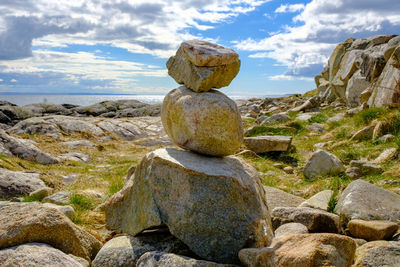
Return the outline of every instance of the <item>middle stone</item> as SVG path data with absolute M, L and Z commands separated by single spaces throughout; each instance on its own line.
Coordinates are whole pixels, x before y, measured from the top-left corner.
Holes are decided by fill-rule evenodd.
M 224 156 L 233 154 L 237 152 L 243 140 L 243 131 L 240 113 L 235 102 L 222 93 L 215 90 L 201 93 L 196 93 L 188 89 L 184 85 L 168 93 L 164 99 L 161 113 L 161 117 L 164 129 L 173 142 L 180 147 L 194 151 L 202 154 L 214 156 Z

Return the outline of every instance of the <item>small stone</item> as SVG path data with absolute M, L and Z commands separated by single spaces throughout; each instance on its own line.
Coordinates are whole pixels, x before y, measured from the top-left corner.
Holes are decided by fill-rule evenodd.
M 374 163 L 383 163 L 388 161 L 391 160 L 397 156 L 397 148 L 387 148 L 389 149 L 385 149 L 374 161 Z
M 68 205 L 65 206 L 53 204 L 54 203 L 44 203 L 43 205 L 50 208 L 54 208 L 65 214 L 65 215 L 71 219 L 75 216 L 75 211 L 73 207 Z
M 350 137 L 350 141 L 355 140 L 371 139 L 373 134 L 374 127 L 372 126 L 368 126 L 360 130 L 353 134 L 351 138 Z
M 30 193 L 29 196 L 34 197 L 32 198 L 42 199 L 46 197 L 51 194 L 53 189 L 48 187 L 42 187 L 44 188 L 40 188 Z
M 329 123 L 330 122 L 337 122 L 343 120 L 345 117 L 345 113 L 340 113 L 336 114 L 333 116 L 329 118 L 328 118 L 327 122 Z
M 261 125 L 266 124 L 282 123 L 287 121 L 291 119 L 291 117 L 285 114 L 277 113 L 279 114 L 274 114 L 269 117 L 266 118 L 260 123 Z
M 375 126 L 373 132 L 372 139 L 375 140 L 382 136 L 383 130 L 383 126 L 384 126 L 383 122 L 378 122 Z
M 294 172 L 294 168 L 290 166 L 287 166 L 283 168 L 283 171 L 287 174 L 293 174 Z
M 387 134 L 385 135 L 384 135 L 378 139 L 380 141 L 384 143 L 386 143 L 391 142 L 395 140 L 395 136 L 394 136 L 391 134 Z
M 340 173 L 344 171 L 344 166 L 338 158 L 332 154 L 323 150 L 318 150 L 313 153 L 311 157 L 306 164 L 304 168 L 304 174 L 306 178 L 313 179 L 319 176 L 330 175 L 334 175 Z
M 360 168 L 356 167 L 349 167 L 351 168 L 347 168 L 345 173 L 347 177 L 353 180 L 357 179 L 363 176 L 362 172 L 361 172 Z
M 78 179 L 78 175 L 76 174 L 70 174 L 72 175 L 68 175 L 62 176 L 62 182 L 65 184 L 70 185 L 74 183 L 76 183 L 74 182 Z
M 399 228 L 397 224 L 393 222 L 387 221 L 379 221 L 375 220 L 371 221 L 366 221 L 358 219 L 354 219 L 349 222 L 347 226 L 349 232 L 353 237 L 360 238 L 364 239 L 368 241 L 383 240 L 388 240 L 392 238 L 392 237 Z
M 363 160 L 351 160 L 349 166 L 350 168 L 355 167 L 359 168 L 362 174 L 379 174 L 383 172 L 383 171 L 382 167 L 373 162 L 371 162 Z
M 291 194 L 277 188 L 272 187 L 268 186 L 264 186 L 264 188 L 266 192 L 266 197 L 268 206 L 270 211 L 271 211 L 276 207 L 296 207 L 304 201 L 305 201 L 305 199 L 301 197 Z
M 331 190 L 324 190 L 316 194 L 299 205 L 299 207 L 307 207 L 316 209 L 320 209 L 326 211 L 328 211 L 328 204 L 330 200 L 332 195 L 333 195 L 333 191 Z
M 66 205 L 70 203 L 71 193 L 70 191 L 60 191 L 43 199 L 43 202 L 47 202 L 59 205 Z
M 62 144 L 74 149 L 74 148 L 78 148 L 83 146 L 86 147 L 94 147 L 95 144 L 94 143 L 87 140 L 77 140 L 73 141 L 63 142 Z
M 63 160 L 67 160 L 80 162 L 84 162 L 86 163 L 90 161 L 90 157 L 87 155 L 83 153 L 75 152 L 69 152 L 71 153 L 66 153 L 58 156 L 59 159 Z
M 314 123 L 305 127 L 307 128 L 307 129 L 312 132 L 317 133 L 324 133 L 325 131 L 325 129 L 324 129 L 322 124 L 318 123 Z
M 250 150 L 244 150 L 240 152 L 234 155 L 237 156 L 242 156 L 250 158 L 259 158 L 261 157 L 254 152 Z
M 303 234 L 308 233 L 308 231 L 307 227 L 300 223 L 287 223 L 278 227 L 275 231 L 275 238 L 276 238 L 291 234 Z
M 281 136 L 275 135 L 273 136 L 265 136 L 249 137 L 245 137 L 244 139 L 244 143 L 246 147 L 258 154 L 273 151 L 287 151 L 289 148 L 292 141 L 292 137 L 290 136 Z

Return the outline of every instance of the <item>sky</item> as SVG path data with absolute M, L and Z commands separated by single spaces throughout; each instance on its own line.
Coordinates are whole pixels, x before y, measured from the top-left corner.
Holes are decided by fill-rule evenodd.
M 255 96 L 303 93 L 315 88 L 314 76 L 321 72 L 335 46 L 350 37 L 361 38 L 381 34 L 400 34 L 400 0 L 297 0 L 289 1 L 267 0 L 72 0 L 65 1 L 53 0 L 0 0 L 0 93 L 10 92 L 21 93 L 81 93 L 144 94 L 164 94 L 178 86 L 174 80 L 168 76 L 165 63 L 176 51 L 182 41 L 196 39 L 208 40 L 233 49 L 240 55 L 241 71 L 228 87 L 220 89 L 227 94 Z

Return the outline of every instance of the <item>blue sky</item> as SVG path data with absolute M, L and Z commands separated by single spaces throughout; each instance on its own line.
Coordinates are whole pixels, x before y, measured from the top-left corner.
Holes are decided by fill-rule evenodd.
M 84 93 L 163 94 L 178 86 L 167 74 L 165 63 L 184 40 L 204 39 L 232 48 L 238 52 L 242 63 L 240 72 L 230 86 L 221 90 L 229 94 L 256 96 L 293 93 L 303 93 L 316 87 L 312 78 L 322 70 L 335 46 L 350 37 L 363 38 L 378 34 L 400 34 L 400 0 L 310 0 L 306 1 L 248 0 L 79 0 L 62 1 L 37 0 L 0 0 L 0 92 L 35 93 Z

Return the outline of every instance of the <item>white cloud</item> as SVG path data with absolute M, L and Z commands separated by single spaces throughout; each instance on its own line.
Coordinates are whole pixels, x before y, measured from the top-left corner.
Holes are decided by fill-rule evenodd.
M 15 83 L 18 81 L 15 79 L 11 79 L 10 82 Z
M 5 80 L 1 79 L 0 78 L 0 82 L 3 82 Z
M 303 4 L 293 4 L 291 5 L 287 4 L 283 4 L 275 10 L 275 13 L 286 13 L 291 12 L 291 13 L 300 11 L 304 9 L 305 7 L 305 5 Z
M 313 0 L 304 7 L 303 11 L 295 17 L 292 25 L 286 25 L 280 33 L 273 34 L 269 37 L 257 40 L 251 38 L 237 42 L 235 45 L 236 49 L 255 52 L 249 57 L 256 58 L 271 58 L 288 67 L 288 71 L 274 79 L 280 79 L 292 77 L 312 77 L 320 72 L 327 61 L 332 51 L 337 44 L 343 42 L 349 37 L 362 38 L 379 34 L 400 34 L 400 1 L 383 0 L 379 1 L 351 0 Z M 288 6 L 281 9 L 287 11 L 291 8 Z

